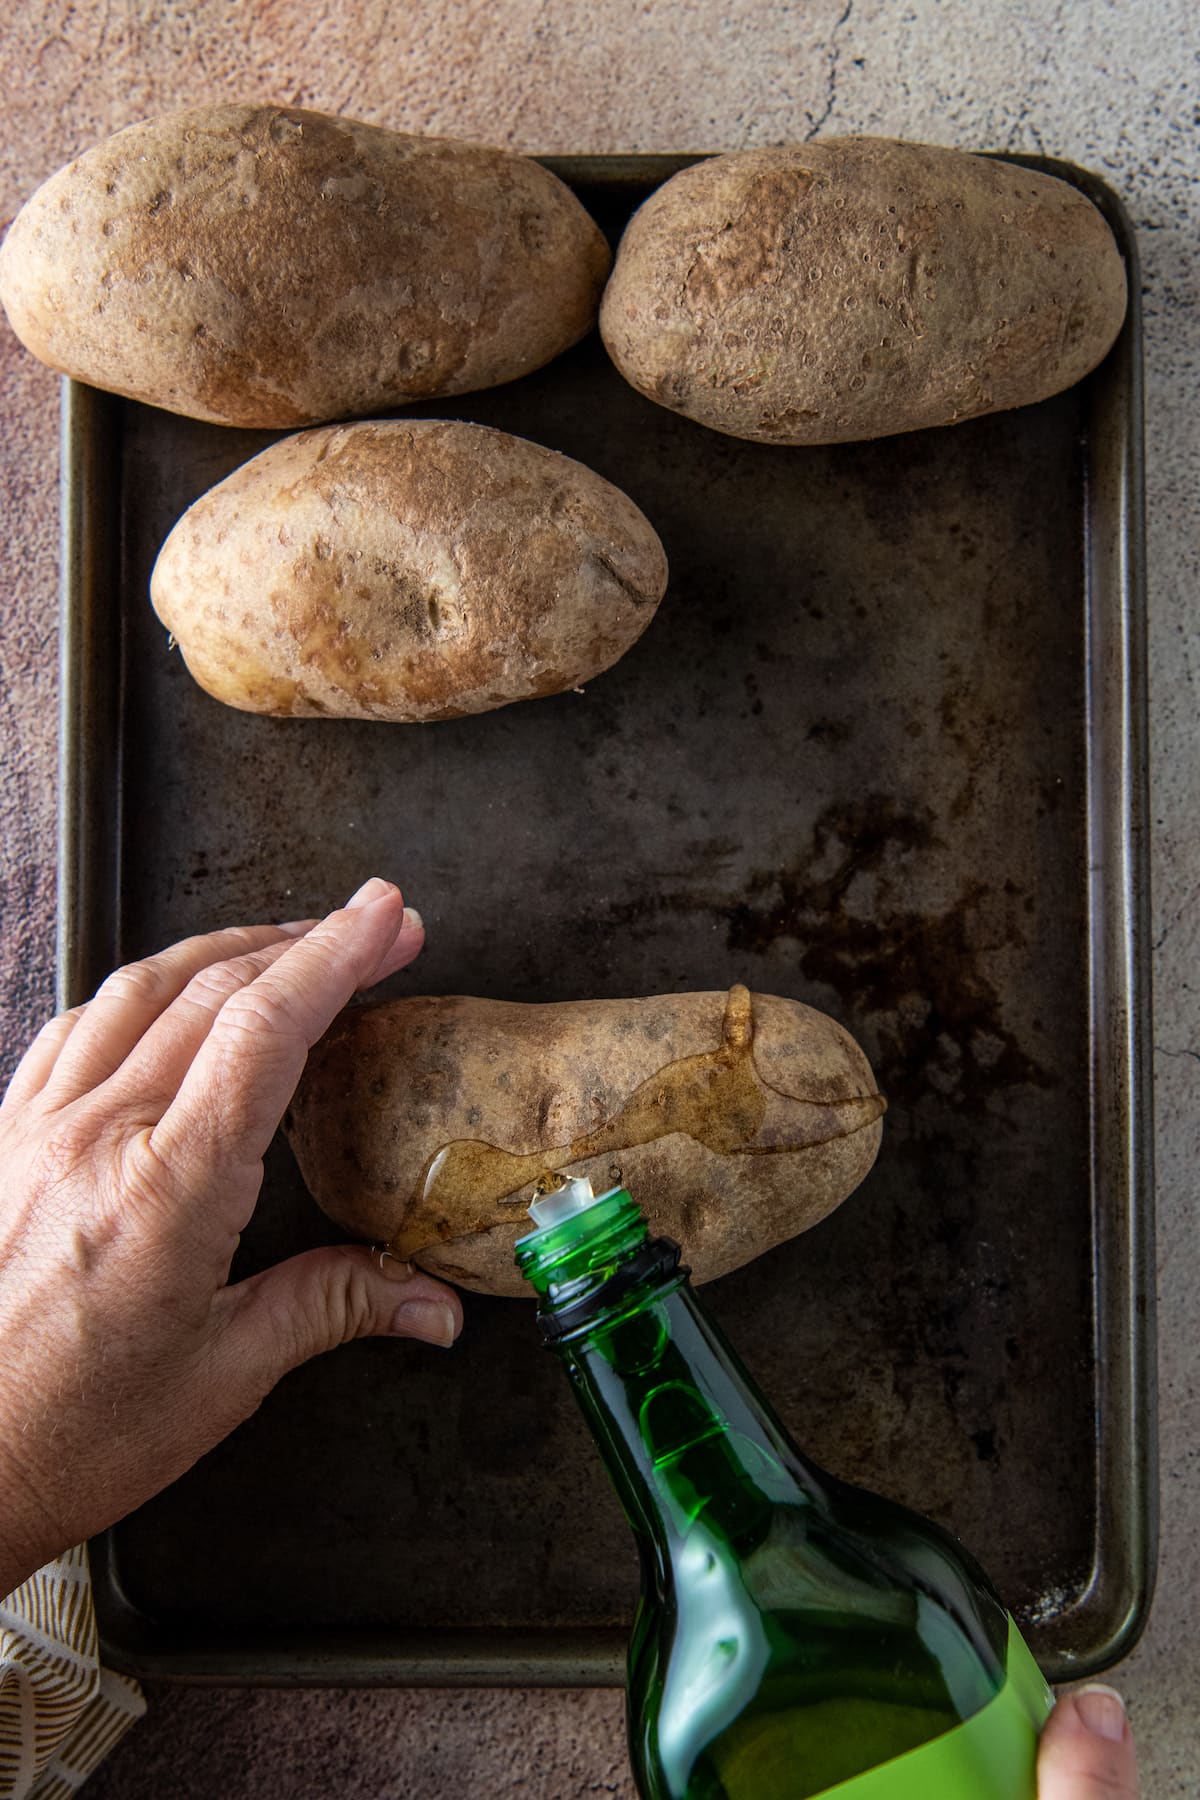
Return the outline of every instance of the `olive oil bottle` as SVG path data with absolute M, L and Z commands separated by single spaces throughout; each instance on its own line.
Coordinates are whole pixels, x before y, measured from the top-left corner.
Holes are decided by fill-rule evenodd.
M 1053 1698 L 1011 1619 L 971 1557 L 942 1530 L 900 1506 L 832 1479 L 802 1456 L 694 1294 L 673 1242 L 651 1238 L 642 1212 L 623 1188 L 595 1197 L 586 1181 L 572 1181 L 530 1207 L 537 1229 L 517 1243 L 517 1264 L 538 1292 L 540 1329 L 565 1366 L 639 1544 L 643 1586 L 628 1653 L 627 1709 L 631 1762 L 643 1800 L 803 1800 L 828 1793 L 840 1800 L 1034 1800 L 1037 1739 Z

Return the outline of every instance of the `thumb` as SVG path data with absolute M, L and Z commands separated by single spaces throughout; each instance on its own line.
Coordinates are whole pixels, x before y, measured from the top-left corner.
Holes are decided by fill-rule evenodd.
M 378 1334 L 415 1338 L 440 1347 L 450 1347 L 462 1329 L 462 1306 L 454 1289 L 379 1250 L 347 1245 L 322 1248 L 299 1254 L 226 1290 L 236 1309 L 223 1338 L 232 1376 L 242 1386 L 249 1379 L 265 1394 L 282 1375 L 313 1356 L 359 1337 Z
M 1038 1763 L 1038 1800 L 1137 1800 L 1139 1790 L 1133 1741 L 1121 1697 L 1110 1687 L 1094 1684 L 1061 1697 L 1042 1734 Z

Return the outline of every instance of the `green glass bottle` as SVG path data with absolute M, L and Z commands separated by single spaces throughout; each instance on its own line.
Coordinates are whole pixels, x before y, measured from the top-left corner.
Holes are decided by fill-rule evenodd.
M 631 1762 L 643 1800 L 803 1800 L 828 1793 L 849 1800 L 1034 1800 L 1037 1739 L 1053 1698 L 1014 1624 L 973 1559 L 941 1529 L 900 1506 L 830 1478 L 801 1455 L 691 1289 L 673 1242 L 650 1238 L 642 1212 L 623 1188 L 594 1198 L 586 1181 L 572 1181 L 530 1207 L 537 1229 L 517 1244 L 518 1265 L 540 1295 L 538 1322 L 566 1368 L 637 1538 L 643 1586 L 629 1648 L 627 1702 Z

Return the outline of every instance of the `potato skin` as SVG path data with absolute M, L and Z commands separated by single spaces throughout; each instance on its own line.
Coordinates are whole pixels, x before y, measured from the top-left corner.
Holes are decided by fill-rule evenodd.
M 490 428 L 463 422 L 405 419 L 320 428 L 285 439 L 253 458 L 200 498 L 171 530 L 151 577 L 151 602 L 179 644 L 192 675 L 215 697 L 241 709 L 274 714 L 421 721 L 456 717 L 576 687 L 615 662 L 649 624 L 667 583 L 666 557 L 652 527 L 630 499 L 591 470 L 556 452 Z
M 0 295 L 18 337 L 46 364 L 81 380 L 195 418 L 246 427 L 288 428 L 495 385 L 537 368 L 581 338 L 593 324 L 610 257 L 604 236 L 566 186 L 538 164 L 510 153 L 442 138 L 423 138 L 290 107 L 227 105 L 188 109 L 135 124 L 82 155 L 43 184 L 16 217 L 0 254 Z
M 733 990 L 532 1006 L 463 997 L 415 997 L 351 1011 L 314 1050 L 285 1125 L 302 1173 L 317 1203 L 345 1228 L 466 1287 L 502 1295 L 528 1293 L 512 1262 L 515 1240 L 533 1228 L 525 1210 L 542 1169 L 588 1175 L 599 1192 L 621 1179 L 647 1211 L 653 1228 L 679 1240 L 697 1281 L 724 1274 L 822 1219 L 862 1180 L 876 1157 L 885 1105 L 860 1048 L 836 1022 L 797 1001 Z M 450 1145 L 457 1162 L 438 1157 Z
M 1127 305 L 1125 272 L 1119 249 L 1101 213 L 1070 184 L 1039 172 L 960 151 L 872 138 L 844 138 L 795 147 L 737 152 L 687 167 L 650 196 L 627 227 L 602 304 L 600 329 L 611 356 L 626 380 L 650 399 L 725 434 L 792 446 L 858 440 L 943 425 L 1043 399 L 1081 379 L 1108 352 Z

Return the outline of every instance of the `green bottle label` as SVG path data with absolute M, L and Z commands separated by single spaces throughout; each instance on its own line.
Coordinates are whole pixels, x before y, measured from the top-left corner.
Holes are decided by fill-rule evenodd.
M 1010 1620 L 1004 1686 L 977 1714 L 937 1738 L 878 1767 L 825 1790 L 829 1800 L 1037 1800 L 1036 1760 L 1039 1735 L 1053 1704 L 1053 1695 L 1014 1623 Z

